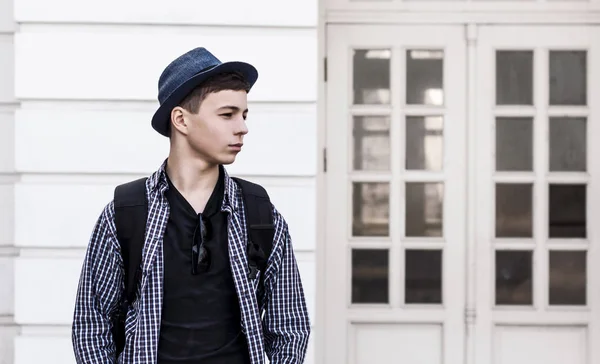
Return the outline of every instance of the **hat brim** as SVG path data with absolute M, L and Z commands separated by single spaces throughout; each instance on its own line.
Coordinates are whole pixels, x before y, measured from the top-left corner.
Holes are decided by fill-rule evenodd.
M 232 62 L 224 62 L 206 71 L 196 74 L 179 87 L 163 102 L 155 113 L 152 119 L 152 126 L 156 131 L 165 136 L 169 135 L 171 113 L 172 109 L 178 105 L 185 97 L 204 81 L 210 77 L 216 74 L 231 72 L 240 72 L 243 76 L 245 80 L 252 88 L 258 77 L 258 73 L 255 67 L 247 63 L 234 61 Z

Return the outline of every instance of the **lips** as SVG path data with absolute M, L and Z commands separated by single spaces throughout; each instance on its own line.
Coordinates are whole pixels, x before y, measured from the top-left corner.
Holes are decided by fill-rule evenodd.
M 229 146 L 229 150 L 236 153 L 241 152 L 243 144 L 242 143 L 239 143 L 235 144 L 230 144 Z

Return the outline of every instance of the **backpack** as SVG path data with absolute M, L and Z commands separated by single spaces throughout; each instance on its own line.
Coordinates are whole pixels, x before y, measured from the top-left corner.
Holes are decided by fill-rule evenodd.
M 142 178 L 117 186 L 114 192 L 115 223 L 124 266 L 124 297 L 121 301 L 112 326 L 112 333 L 116 346 L 117 358 L 122 351 L 125 343 L 125 320 L 129 305 L 134 301 L 138 284 L 142 275 L 141 263 L 148 212 L 148 205 L 146 195 L 146 178 Z M 259 270 L 264 273 L 272 249 L 274 234 L 272 207 L 268 194 L 262 186 L 236 177 L 232 177 L 242 191 L 246 221 L 246 230 L 248 244 L 247 249 L 248 262 L 250 271 L 249 278 L 255 279 Z M 261 274 L 259 288 L 263 286 L 263 280 L 264 274 Z

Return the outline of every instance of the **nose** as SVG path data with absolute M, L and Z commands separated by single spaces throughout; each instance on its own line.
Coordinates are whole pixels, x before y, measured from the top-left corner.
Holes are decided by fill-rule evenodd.
M 236 130 L 235 135 L 246 135 L 248 132 L 248 128 L 245 119 L 242 117 L 240 117 L 238 123 L 236 123 Z

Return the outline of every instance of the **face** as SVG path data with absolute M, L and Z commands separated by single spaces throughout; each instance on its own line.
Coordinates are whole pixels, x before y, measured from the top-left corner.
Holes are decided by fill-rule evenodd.
M 174 125 L 185 137 L 192 153 L 210 164 L 230 164 L 234 162 L 237 155 L 241 150 L 244 136 L 249 132 L 245 121 L 248 113 L 247 100 L 247 93 L 243 91 L 225 90 L 208 94 L 202 102 L 197 114 L 193 114 L 181 108 L 176 108 L 173 115 Z

